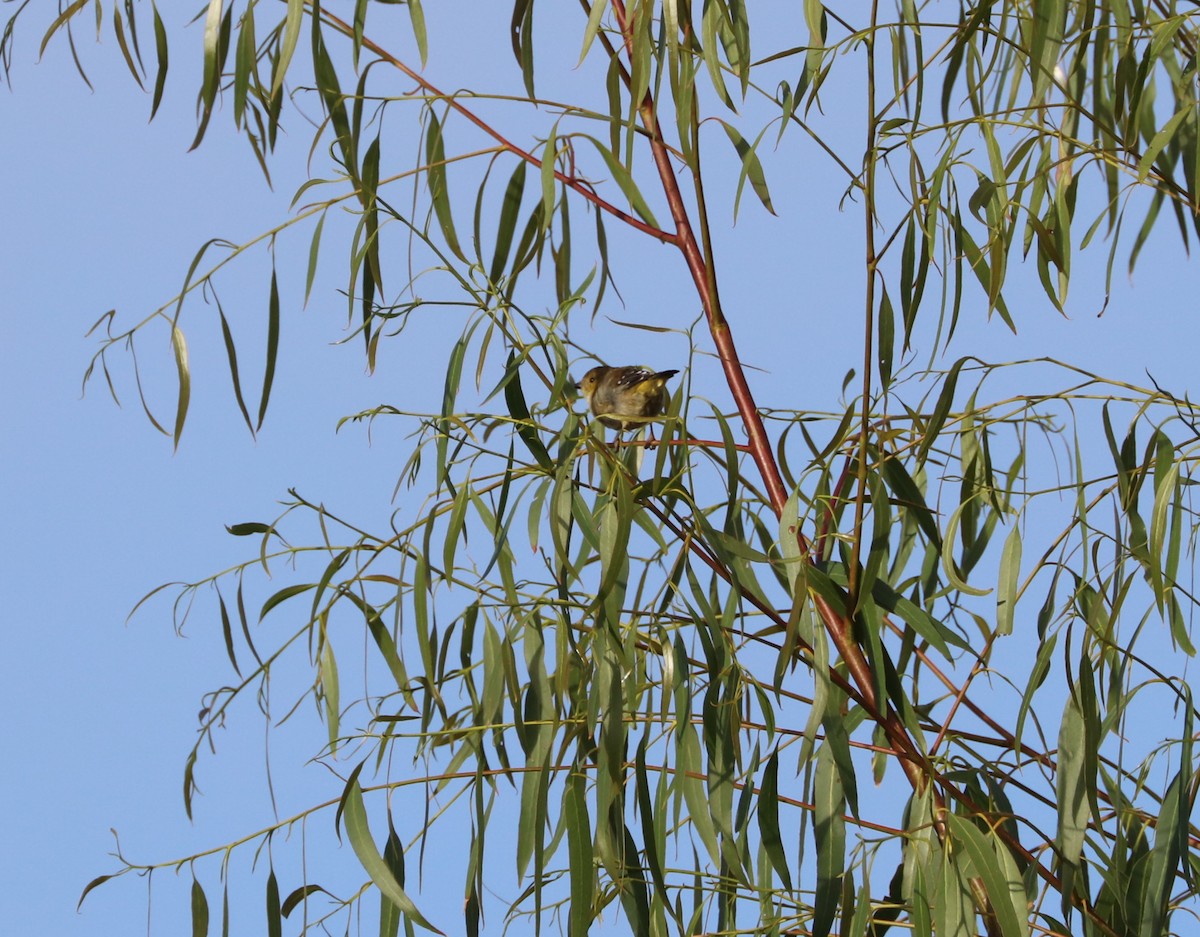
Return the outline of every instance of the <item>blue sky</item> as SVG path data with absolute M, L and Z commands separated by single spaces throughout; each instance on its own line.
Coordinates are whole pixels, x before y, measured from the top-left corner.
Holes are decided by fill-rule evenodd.
M 194 128 L 191 106 L 200 30 L 193 26 L 173 48 L 173 71 L 163 111 L 148 125 L 149 99 L 129 79 L 110 35 L 96 49 L 86 35 L 77 37 L 95 92 L 76 76 L 65 42 L 55 41 L 39 63 L 33 19 L 19 32 L 11 90 L 1 92 L 5 223 L 0 225 L 2 433 L 0 472 L 8 505 L 4 553 L 7 767 L 0 775 L 0 919 L 12 933 L 104 935 L 141 932 L 147 917 L 146 888 L 129 880 L 97 889 L 77 916 L 74 905 L 85 882 L 114 868 L 112 826 L 132 859 L 158 860 L 214 845 L 271 820 L 271 805 L 263 790 L 263 734 L 252 714 L 225 733 L 218 758 L 203 762 L 196 824 L 185 818 L 179 790 L 202 695 L 230 678 L 219 631 L 202 615 L 175 633 L 168 601 L 156 600 L 127 622 L 136 600 L 163 582 L 197 577 L 244 558 L 246 542 L 228 537 L 224 524 L 271 518 L 290 487 L 345 511 L 388 515 L 405 440 L 387 426 L 334 428 L 339 417 L 386 401 L 419 409 L 442 380 L 443 360 L 388 347 L 374 376 L 365 374 L 359 344 L 335 345 L 345 334 L 340 245 L 333 248 L 307 309 L 291 290 L 285 313 L 280 370 L 264 432 L 252 440 L 236 413 L 214 317 L 196 314 L 189 331 L 196 384 L 192 414 L 178 452 L 143 419 L 126 365 L 113 362 L 124 406 L 116 407 L 98 380 L 81 397 L 81 377 L 98 342 L 84 333 L 110 307 L 128 325 L 175 294 L 197 247 L 212 236 L 243 240 L 285 217 L 307 155 L 308 128 L 300 125 L 274 161 L 275 192 L 265 186 L 248 151 L 219 112 L 203 146 L 187 153 Z M 807 163 L 767 163 L 780 221 L 745 196 L 737 228 L 722 236 L 723 296 L 764 406 L 832 408 L 845 370 L 857 365 L 861 283 L 857 207 L 837 213 L 837 183 Z M 974 309 L 964 320 L 954 351 L 1000 360 L 1049 354 L 1141 384 L 1148 367 L 1165 387 L 1188 392 L 1195 375 L 1196 280 L 1166 217 L 1131 283 L 1118 273 L 1110 309 L 1098 319 L 1102 254 L 1078 262 L 1066 319 L 1035 289 L 1018 295 L 1019 339 Z M 666 250 L 633 243 L 615 248 L 632 265 L 619 282 L 631 317 L 679 327 L 696 316 L 673 301 L 687 287 L 681 266 Z M 270 743 L 282 815 L 325 785 L 318 769 L 298 770 L 322 736 L 310 709 L 300 724 L 281 728 Z M 511 59 L 447 52 L 452 23 L 431 14 L 431 79 L 448 87 L 480 85 L 494 72 L 518 81 Z M 251 349 L 263 330 L 268 277 L 262 256 L 230 272 L 220 297 Z M 153 934 L 185 933 L 182 898 L 191 879 L 166 873 L 155 879 Z M 615 361 L 630 347 L 627 333 L 601 321 L 574 336 Z M 162 334 L 138 350 L 153 391 L 169 387 L 170 358 Z M 669 368 L 686 349 L 676 337 L 639 336 L 636 358 Z M 428 899 L 457 910 L 462 885 L 456 880 Z M 693 376 L 699 388 L 717 387 L 715 368 Z M 779 324 L 794 320 L 798 330 L 781 343 Z M 160 417 L 169 418 L 169 397 L 156 395 Z M 234 895 L 257 910 L 261 897 Z M 732 196 L 713 186 L 713 201 Z

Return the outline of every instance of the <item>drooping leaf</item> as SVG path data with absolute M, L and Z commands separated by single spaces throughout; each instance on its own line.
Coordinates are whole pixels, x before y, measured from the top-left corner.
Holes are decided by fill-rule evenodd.
M 358 859 L 377 888 L 416 925 L 438 934 L 444 933 L 429 923 L 406 893 L 380 854 L 370 832 L 361 788 L 356 778 L 347 787 L 343 803 L 344 807 L 343 817 L 347 836 Z
M 843 814 L 846 802 L 839 771 L 831 746 L 826 744 L 818 747 L 816 774 L 814 785 L 815 801 L 814 830 L 817 858 L 817 878 L 812 929 L 813 937 L 827 937 L 835 920 L 842 892 L 842 878 L 845 867 L 846 830 Z
M 756 152 L 758 146 L 767 130 L 763 128 L 753 145 L 748 144 L 732 124 L 722 121 L 722 126 L 743 163 L 735 197 L 734 214 L 735 221 L 744 183 L 748 178 L 755 193 L 768 212 L 775 214 L 761 161 Z
M 209 924 L 209 907 L 205 893 L 197 878 L 193 878 L 191 889 L 191 903 L 192 933 L 193 937 L 207 937 Z

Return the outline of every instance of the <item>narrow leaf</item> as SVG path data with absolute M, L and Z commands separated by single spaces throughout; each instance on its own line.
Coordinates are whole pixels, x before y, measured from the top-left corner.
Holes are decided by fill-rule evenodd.
M 818 748 L 816 775 L 814 788 L 815 812 L 814 832 L 817 856 L 817 879 L 811 930 L 812 937 L 827 937 L 835 920 L 842 891 L 842 877 L 845 867 L 845 853 L 846 837 L 844 813 L 845 797 L 832 747 L 827 743 Z
M 758 822 L 763 844 L 772 867 L 779 876 L 785 887 L 790 890 L 792 886 L 790 874 L 779 828 L 778 791 L 778 753 L 774 752 L 764 768 L 758 802 Z
M 175 324 L 172 328 L 172 344 L 177 371 L 178 383 L 178 394 L 173 439 L 174 448 L 177 450 L 189 408 L 191 380 L 187 346 L 184 332 Z
M 634 181 L 630 173 L 613 152 L 599 141 L 591 137 L 585 137 L 593 143 L 604 160 L 608 169 L 632 208 L 646 223 L 655 227 L 659 227 L 658 223 L 644 197 Z
M 275 374 L 280 334 L 280 303 L 276 271 L 273 266 L 272 271 L 268 311 L 268 331 L 264 374 L 256 427 L 256 431 L 261 429 L 267 409 Z
M 1084 843 L 1089 812 L 1087 793 L 1087 782 L 1084 775 L 1085 761 L 1085 735 L 1083 714 L 1073 692 L 1068 698 L 1064 711 L 1058 739 L 1058 768 L 1056 776 L 1056 787 L 1058 819 L 1056 845 L 1064 861 L 1073 865 L 1079 862 Z
M 166 30 L 156 5 L 152 5 L 156 46 L 157 67 L 150 119 L 152 120 L 156 113 L 161 102 L 168 71 L 169 48 Z
M 762 132 L 752 147 L 731 124 L 721 120 L 722 126 L 742 161 L 742 169 L 739 176 L 734 208 L 734 220 L 736 221 L 742 190 L 747 177 L 755 193 L 763 205 L 771 214 L 775 214 L 772 204 L 762 165 L 755 150 L 762 137 Z
M 273 868 L 271 868 L 267 882 L 265 899 L 267 922 L 267 937 L 282 937 L 282 922 L 280 896 L 278 882 Z
M 449 200 L 445 162 L 445 147 L 442 127 L 434 111 L 430 109 L 426 140 L 426 180 L 436 217 L 448 248 L 464 263 L 468 263 L 458 241 Z
M 325 889 L 316 884 L 307 884 L 297 888 L 283 901 L 280 909 L 283 917 L 289 917 L 291 912 L 304 901 L 311 894 L 318 892 L 327 893 Z
M 997 616 L 996 627 L 999 634 L 1007 635 L 1013 633 L 1013 626 L 1022 551 L 1022 541 L 1018 522 L 1014 519 L 1012 528 L 1005 542 L 1001 558 L 997 595 Z
M 417 925 L 438 934 L 444 933 L 427 921 L 403 889 L 382 857 L 370 833 L 361 789 L 356 778 L 346 790 L 343 815 L 345 830 L 356 855 L 377 888 Z
M 426 66 L 428 54 L 428 45 L 427 32 L 424 13 L 420 0 L 408 0 L 407 4 L 409 11 L 414 37 L 417 45 L 422 67 Z
M 951 832 L 956 842 L 965 847 L 965 852 L 970 856 L 976 873 L 982 878 L 991 912 L 999 923 L 1002 937 L 1028 937 L 1029 932 L 1028 923 L 1018 916 L 1014 904 L 1014 895 L 1020 894 L 1022 903 L 1024 899 L 1024 888 L 1022 880 L 1018 877 L 1014 880 L 1007 877 L 1001 867 L 994 850 L 986 840 L 983 833 L 970 821 L 951 812 L 947 814 Z
M 553 218 L 555 199 L 555 167 L 557 159 L 557 140 L 556 136 L 557 124 L 552 129 L 543 149 L 540 172 L 542 195 L 542 205 L 543 211 L 542 220 L 543 230 L 548 229 Z
M 288 7 L 284 24 L 284 31 L 278 59 L 275 68 L 271 91 L 272 97 L 280 92 L 285 75 L 295 50 L 299 37 L 304 9 L 304 0 L 287 0 Z
M 192 937 L 207 937 L 209 922 L 209 909 L 205 892 L 197 879 L 193 878 L 191 889 Z

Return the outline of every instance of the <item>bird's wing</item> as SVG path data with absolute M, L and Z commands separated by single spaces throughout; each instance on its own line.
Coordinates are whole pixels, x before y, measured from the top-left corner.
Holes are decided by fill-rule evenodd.
M 622 370 L 615 381 L 618 387 L 626 387 L 635 386 L 656 376 L 656 372 L 648 368 L 642 367 L 629 367 Z

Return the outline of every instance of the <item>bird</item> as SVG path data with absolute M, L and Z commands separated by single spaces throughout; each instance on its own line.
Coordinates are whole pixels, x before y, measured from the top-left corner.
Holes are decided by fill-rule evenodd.
M 644 366 L 626 366 L 620 367 L 598 366 L 589 370 L 576 385 L 588 403 L 591 411 L 604 426 L 621 431 L 638 428 L 664 412 L 669 403 L 670 395 L 665 386 L 667 380 L 679 372 L 675 370 L 656 371 Z

